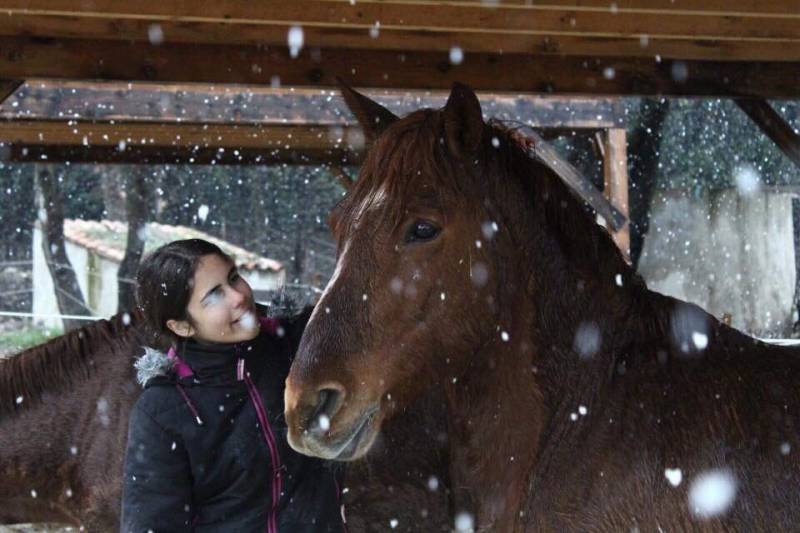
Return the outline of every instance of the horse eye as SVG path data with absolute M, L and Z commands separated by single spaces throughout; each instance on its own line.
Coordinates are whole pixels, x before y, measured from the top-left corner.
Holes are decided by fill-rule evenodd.
M 422 220 L 418 220 L 411 225 L 407 233 L 405 240 L 407 243 L 424 241 L 428 241 L 437 236 L 440 230 L 436 225 L 428 221 Z

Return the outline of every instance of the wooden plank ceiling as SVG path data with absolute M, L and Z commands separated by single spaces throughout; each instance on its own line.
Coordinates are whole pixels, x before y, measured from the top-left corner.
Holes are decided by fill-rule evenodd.
M 32 77 L 307 86 L 333 86 L 337 75 L 356 87 L 446 89 L 457 79 L 485 91 L 622 95 L 641 94 L 747 96 L 788 98 L 800 96 L 800 0 L 506 0 L 443 2 L 412 0 L 310 0 L 249 2 L 229 0 L 138 0 L 1 0 L 0 13 L 0 79 L 27 79 Z M 290 51 L 288 35 L 292 27 L 302 31 L 302 46 Z

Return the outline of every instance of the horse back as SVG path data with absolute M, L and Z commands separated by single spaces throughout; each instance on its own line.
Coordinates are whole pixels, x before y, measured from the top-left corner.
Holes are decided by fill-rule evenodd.
M 118 316 L 108 321 L 102 320 L 15 355 L 0 364 L 0 392 L 5 404 L 0 410 L 0 505 L 0 523 L 37 522 L 45 518 L 83 525 L 93 530 L 112 530 L 118 527 L 119 502 L 122 466 L 129 412 L 140 391 L 134 379 L 132 361 L 139 351 L 139 338 L 135 324 Z M 14 504 L 21 496 L 30 500 L 26 506 Z M 9 410 L 9 398 L 14 402 Z
M 559 450 L 543 453 L 547 463 L 539 468 L 537 486 L 545 489 L 531 496 L 530 515 L 565 521 L 556 525 L 570 530 L 615 531 L 639 527 L 648 530 L 764 530 L 768 527 L 789 530 L 800 523 L 796 502 L 800 500 L 800 386 L 800 349 L 767 345 L 729 328 L 723 328 L 701 357 L 685 358 L 666 343 L 639 355 L 645 358 L 615 373 L 591 412 L 576 421 L 565 419 L 561 442 L 548 443 Z M 726 481 L 735 495 L 728 512 L 705 520 L 695 515 L 693 495 L 709 476 Z M 551 527 L 555 524 L 538 523 L 538 527 Z

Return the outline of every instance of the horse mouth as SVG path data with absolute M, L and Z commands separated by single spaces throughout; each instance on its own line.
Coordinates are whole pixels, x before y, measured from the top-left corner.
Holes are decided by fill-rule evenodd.
M 358 459 L 367 453 L 377 435 L 376 422 L 379 412 L 378 406 L 374 406 L 363 413 L 351 427 L 352 428 L 345 436 L 332 441 L 324 442 L 315 438 L 308 432 L 304 432 L 300 446 L 295 446 L 290 438 L 290 444 L 296 451 L 328 460 L 341 461 L 350 461 Z

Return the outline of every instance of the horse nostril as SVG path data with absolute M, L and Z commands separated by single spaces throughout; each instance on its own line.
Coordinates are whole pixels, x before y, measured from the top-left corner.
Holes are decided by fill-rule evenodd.
M 331 419 L 341 406 L 343 397 L 343 392 L 336 388 L 323 388 L 318 391 L 318 399 L 317 404 L 309 419 L 308 427 L 311 432 L 319 434 L 329 431 Z

